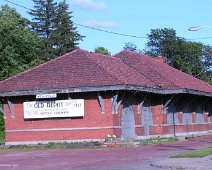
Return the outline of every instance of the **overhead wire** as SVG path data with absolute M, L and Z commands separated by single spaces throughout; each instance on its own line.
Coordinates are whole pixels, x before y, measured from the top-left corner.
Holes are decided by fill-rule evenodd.
M 185 40 L 198 40 L 211 39 L 212 37 L 203 37 L 199 38 L 187 39 Z
M 73 22 L 75 25 L 89 29 L 91 29 L 97 31 L 103 32 L 116 35 L 129 37 L 141 39 L 148 39 L 148 37 L 133 35 L 126 34 L 122 33 L 114 32 L 110 31 L 97 28 L 96 28 L 89 26 L 84 25 L 77 23 Z M 14 5 L 20 7 L 24 9 L 31 10 L 29 11 L 33 10 L 29 8 L 19 4 L 12 2 L 9 0 L 4 0 L 4 1 Z M 198 40 L 211 39 L 212 37 L 201 37 L 199 38 L 187 39 L 185 39 L 189 41 Z
M 75 25 L 89 29 L 91 29 L 97 31 L 103 32 L 116 35 L 129 37 L 141 39 L 148 39 L 148 37 L 142 36 L 133 35 L 121 33 L 110 31 L 102 29 L 96 28 L 89 26 L 73 22 L 74 25 L 75 23 Z M 28 10 L 33 10 L 29 8 L 19 4 L 13 2 L 9 0 L 3 0 L 6 2 L 14 5 Z M 185 39 L 189 41 L 198 40 L 211 39 L 212 37 L 201 37 L 201 38 Z
M 17 6 L 18 6 L 25 9 L 30 10 L 31 10 L 31 9 L 19 4 L 12 2 L 8 0 L 4 0 L 4 1 L 14 5 Z
M 74 23 L 76 25 L 87 28 L 99 31 L 112 34 L 124 36 L 136 38 L 140 38 L 147 39 L 147 37 L 141 36 L 132 35 L 120 33 L 109 31 L 105 30 L 92 27 L 80 24 Z
M 107 33 L 112 34 L 123 36 L 136 38 L 147 39 L 147 37 L 141 36 L 132 35 L 121 33 L 110 31 L 97 28 L 92 27 L 90 26 L 84 25 L 77 23 L 74 22 L 72 23 L 78 26 L 94 30 L 103 32 Z M 19 4 L 12 2 L 9 0 L 4 0 L 4 1 L 14 5 L 28 10 L 33 10 L 29 8 Z

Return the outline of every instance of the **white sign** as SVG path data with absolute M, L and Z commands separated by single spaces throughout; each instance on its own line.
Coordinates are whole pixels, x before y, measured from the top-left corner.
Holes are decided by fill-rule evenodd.
M 57 96 L 56 92 L 55 94 L 38 94 L 37 93 L 36 98 L 56 98 Z
M 77 117 L 84 116 L 84 99 L 77 99 L 73 100 L 66 100 L 48 101 L 38 101 L 28 102 L 24 102 L 24 118 L 26 119 L 41 118 L 45 118 L 64 117 Z

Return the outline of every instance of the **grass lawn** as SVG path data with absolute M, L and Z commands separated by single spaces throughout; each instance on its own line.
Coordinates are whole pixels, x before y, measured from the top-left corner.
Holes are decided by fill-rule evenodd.
M 210 148 L 206 148 L 193 151 L 180 154 L 178 154 L 170 158 L 194 158 L 201 157 L 199 158 L 204 157 L 210 155 L 212 155 L 212 147 L 208 147 Z

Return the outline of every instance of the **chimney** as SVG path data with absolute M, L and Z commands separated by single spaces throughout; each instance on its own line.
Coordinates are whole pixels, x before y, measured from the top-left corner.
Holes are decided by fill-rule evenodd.
M 166 63 L 167 61 L 166 57 L 160 56 L 159 56 L 155 58 L 156 60 L 157 61 L 161 63 Z

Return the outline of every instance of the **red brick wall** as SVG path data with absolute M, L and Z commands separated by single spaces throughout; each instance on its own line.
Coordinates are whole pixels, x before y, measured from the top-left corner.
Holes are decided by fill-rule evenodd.
M 7 113 L 5 122 L 6 136 L 6 142 L 29 141 L 40 141 L 63 140 L 73 140 L 96 139 L 104 139 L 109 134 L 114 134 L 118 137 L 121 137 L 121 118 L 123 106 L 121 104 L 117 113 L 118 114 L 112 114 L 111 107 L 111 94 L 105 92 L 103 96 L 104 100 L 105 108 L 105 113 L 101 113 L 101 109 L 98 102 L 97 97 L 97 93 L 90 93 L 74 95 L 72 99 L 85 99 L 85 116 L 78 118 L 68 118 L 46 119 L 42 119 L 24 120 L 23 113 L 23 102 L 29 98 L 18 98 L 13 101 L 15 113 L 14 118 L 11 117 L 8 106 L 7 104 L 5 108 Z M 167 121 L 166 114 L 161 111 L 161 102 L 151 102 L 151 108 L 153 117 L 153 121 L 154 125 L 150 127 L 150 135 L 155 135 L 174 134 L 174 125 L 167 125 Z M 193 123 L 189 125 L 182 125 L 182 115 L 179 111 L 178 115 L 179 123 L 175 127 L 175 133 L 181 133 L 203 131 L 212 130 L 212 123 L 208 122 L 208 118 L 205 113 L 205 123 L 199 124 L 195 124 L 196 114 L 192 113 L 192 117 Z M 137 136 L 144 136 L 144 131 L 143 126 L 141 123 L 141 113 L 138 114 L 138 102 L 136 97 L 133 93 L 129 93 L 124 99 L 123 102 L 128 101 L 131 105 L 133 109 L 135 118 L 136 132 Z M 67 99 L 67 96 L 59 96 L 59 99 Z M 28 101 L 34 101 L 36 98 L 32 98 Z M 158 96 L 154 96 L 154 98 L 160 98 L 159 94 Z M 26 130 L 24 131 L 17 131 L 18 130 Z M 13 132 L 14 129 L 17 132 Z M 85 129 L 78 129 L 83 128 Z
M 8 105 L 5 106 L 6 114 L 5 126 L 6 134 L 6 142 L 23 141 L 34 141 L 57 140 L 61 140 L 84 139 L 104 139 L 107 134 L 113 134 L 113 129 L 101 129 L 101 127 L 109 127 L 113 126 L 113 116 L 111 112 L 111 106 L 110 108 L 111 101 L 110 97 L 105 96 L 105 113 L 101 113 L 101 110 L 97 98 L 97 94 L 90 93 L 86 96 L 79 96 L 75 98 L 85 98 L 85 113 L 84 117 L 76 118 L 70 118 L 48 119 L 40 119 L 24 120 L 23 113 L 23 106 L 22 101 L 14 101 L 14 111 L 15 113 L 14 118 L 11 117 Z M 22 132 L 6 132 L 13 130 L 29 130 L 34 129 L 39 130 L 37 129 L 45 130 L 41 132 L 26 132 L 28 131 Z M 85 130 L 64 130 L 67 128 L 85 128 Z M 65 129 L 60 131 L 47 131 L 47 129 L 52 129 L 54 128 Z M 86 130 L 86 126 L 88 128 L 97 128 L 97 130 L 91 130 L 93 129 Z M 119 116 L 118 114 L 114 116 Z

